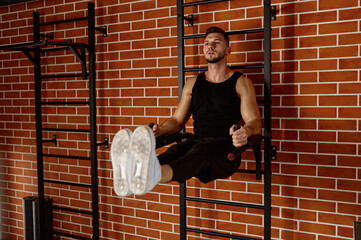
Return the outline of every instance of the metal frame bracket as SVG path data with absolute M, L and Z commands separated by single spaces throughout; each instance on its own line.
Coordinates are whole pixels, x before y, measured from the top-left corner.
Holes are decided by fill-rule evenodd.
M 102 34 L 103 32 L 103 35 L 105 38 L 108 34 L 108 30 L 107 25 L 106 25 L 99 27 L 95 27 L 95 30 L 100 31 Z
M 276 146 L 272 146 L 271 149 L 271 160 L 276 160 L 277 151 L 277 147 Z
M 109 147 L 109 138 L 107 137 L 105 137 L 103 142 L 101 142 L 97 143 L 97 147 L 98 146 L 104 145 L 107 150 Z
M 52 139 L 44 140 L 42 141 L 43 143 L 52 142 L 55 147 L 57 145 L 57 141 L 56 134 L 55 136 L 54 134 Z
M 194 23 L 194 15 L 193 14 L 189 14 L 186 18 L 184 15 L 184 20 L 188 22 L 188 27 L 193 27 Z
M 277 13 L 276 6 L 275 7 L 274 5 L 270 7 L 271 17 L 271 21 L 275 21 L 276 19 L 277 14 L 276 16 Z

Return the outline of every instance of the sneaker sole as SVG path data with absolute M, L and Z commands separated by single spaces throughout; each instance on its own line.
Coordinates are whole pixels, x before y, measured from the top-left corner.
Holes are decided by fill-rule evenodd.
M 111 148 L 111 157 L 113 169 L 113 181 L 114 189 L 115 193 L 119 196 L 126 196 L 130 194 L 130 190 L 128 181 L 128 177 L 126 172 L 127 166 L 130 156 L 130 145 L 131 131 L 128 129 L 121 129 L 115 136 L 112 143 Z
M 133 134 L 131 140 L 131 151 L 132 157 L 134 164 L 134 170 L 131 178 L 130 185 L 131 191 L 137 195 L 141 195 L 145 193 L 147 185 L 148 172 L 149 166 L 153 165 L 152 161 L 156 160 L 150 156 L 152 156 L 152 152 L 155 148 L 155 142 L 154 137 L 151 136 L 153 133 L 151 129 L 145 126 L 141 126 L 136 129 Z

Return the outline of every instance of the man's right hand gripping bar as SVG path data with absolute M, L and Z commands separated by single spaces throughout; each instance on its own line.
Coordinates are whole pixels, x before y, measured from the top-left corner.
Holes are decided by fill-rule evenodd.
M 247 144 L 244 145 L 240 147 L 235 148 L 232 152 L 228 154 L 227 158 L 231 161 L 235 160 L 235 159 L 240 157 L 243 152 L 249 148 L 255 146 L 256 144 L 260 144 L 260 143 L 262 139 L 262 135 L 253 135 L 249 137 L 248 140 Z

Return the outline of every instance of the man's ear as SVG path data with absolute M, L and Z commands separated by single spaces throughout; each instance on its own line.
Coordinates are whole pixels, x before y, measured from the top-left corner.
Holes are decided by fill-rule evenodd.
M 231 48 L 232 47 L 228 46 L 226 52 L 226 53 L 228 56 L 231 52 Z

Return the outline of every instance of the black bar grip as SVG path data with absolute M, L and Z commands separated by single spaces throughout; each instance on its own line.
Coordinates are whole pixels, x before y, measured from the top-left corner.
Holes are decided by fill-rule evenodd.
M 249 148 L 254 146 L 254 145 L 259 143 L 261 141 L 262 137 L 261 135 L 253 135 L 249 137 L 248 140 L 247 144 L 244 145 L 240 147 L 235 148 L 232 152 L 227 155 L 228 160 L 232 161 L 241 156 L 242 153 Z M 236 125 L 234 129 L 235 130 L 241 129 L 240 128 L 240 126 L 238 125 Z
M 183 133 L 179 132 L 174 134 L 158 136 L 156 139 L 156 149 L 164 146 L 174 142 L 178 142 L 183 140 L 191 138 L 192 134 L 188 133 Z M 154 123 L 149 123 L 148 125 L 151 129 L 155 125 Z

